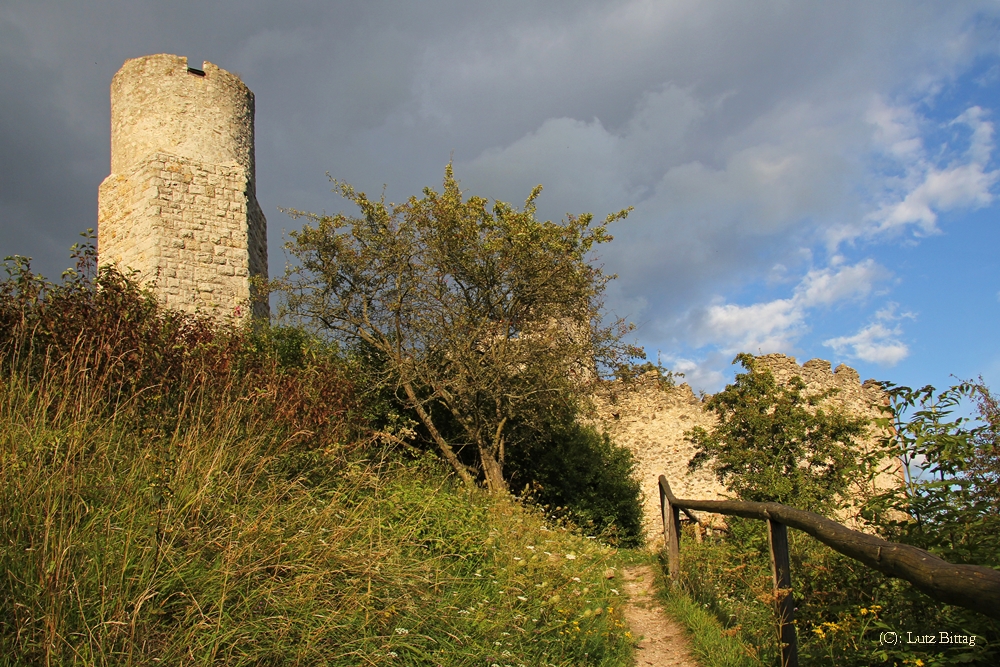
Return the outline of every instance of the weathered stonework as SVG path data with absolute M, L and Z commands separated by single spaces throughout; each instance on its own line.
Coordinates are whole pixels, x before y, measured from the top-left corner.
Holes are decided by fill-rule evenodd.
M 703 401 L 695 396 L 687 384 L 663 388 L 653 372 L 639 379 L 633 388 L 613 387 L 595 398 L 599 420 L 614 440 L 632 451 L 637 461 L 636 474 L 644 492 L 644 523 L 649 544 L 660 544 L 662 529 L 657 481 L 660 474 L 666 475 L 676 496 L 682 498 L 711 500 L 729 497 L 725 489 L 706 466 L 692 472 L 686 468 L 696 449 L 683 434 L 697 425 L 709 429 L 716 424 L 715 415 L 705 410 Z M 856 371 L 842 364 L 831 373 L 831 363 L 816 358 L 799 366 L 794 358 L 779 354 L 757 356 L 757 363 L 770 370 L 779 382 L 786 383 L 796 375 L 806 383 L 806 393 L 813 394 L 832 389 L 837 391 L 823 403 L 841 409 L 848 413 L 873 419 L 884 415 L 885 395 L 873 379 L 862 384 Z M 899 483 L 901 467 L 898 461 L 887 461 L 877 483 L 878 488 Z M 857 444 L 863 450 L 872 445 L 879 433 L 871 425 L 868 435 Z
M 251 277 L 267 278 L 266 222 L 255 196 L 254 129 L 254 96 L 237 76 L 206 62 L 201 70 L 189 68 L 185 57 L 161 54 L 128 60 L 115 76 L 111 88 L 111 173 L 99 188 L 98 237 L 99 262 L 137 273 L 140 281 L 152 283 L 156 294 L 167 307 L 190 313 L 203 313 L 221 321 L 233 321 L 251 313 L 265 318 L 268 314 L 266 299 L 251 302 Z

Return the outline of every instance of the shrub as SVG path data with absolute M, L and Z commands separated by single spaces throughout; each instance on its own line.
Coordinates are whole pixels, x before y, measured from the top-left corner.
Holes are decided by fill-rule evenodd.
M 518 451 L 508 464 L 512 471 L 511 486 L 516 489 L 526 489 L 528 498 L 555 511 L 557 515 L 566 517 L 591 534 L 602 534 L 610 541 L 626 546 L 639 546 L 643 539 L 642 527 L 641 486 L 633 477 L 634 459 L 629 449 L 615 445 L 606 434 L 600 434 L 592 427 L 574 421 L 555 425 L 547 435 L 536 440 L 531 447 Z
M 827 511 L 835 507 L 855 477 L 866 472 L 866 460 L 860 457 L 855 442 L 864 432 L 866 421 L 820 405 L 830 393 L 806 394 L 802 379 L 794 376 L 786 385 L 779 385 L 769 370 L 756 368 L 753 355 L 741 354 L 735 358 L 747 371 L 738 375 L 733 383 L 707 401 L 706 409 L 718 415 L 718 424 L 710 431 L 698 426 L 685 434 L 699 449 L 688 467 L 695 468 L 708 464 L 721 482 L 742 500 L 791 504 L 813 511 Z
M 349 425 L 360 408 L 347 365 L 334 348 L 310 339 L 304 332 L 289 328 L 269 328 L 265 322 L 240 327 L 220 326 L 210 320 L 159 308 L 152 294 L 110 266 L 95 270 L 96 252 L 91 242 L 73 246 L 78 268 L 67 272 L 62 283 L 52 283 L 33 273 L 27 260 L 16 256 L 5 261 L 8 278 L 0 283 L 0 367 L 5 375 L 21 377 L 59 392 L 77 392 L 79 404 L 94 412 L 91 416 L 108 418 L 127 404 L 136 406 L 134 427 L 152 432 L 168 432 L 175 428 L 196 397 L 223 403 L 239 396 L 254 395 L 256 409 L 301 444 L 346 438 L 340 430 Z

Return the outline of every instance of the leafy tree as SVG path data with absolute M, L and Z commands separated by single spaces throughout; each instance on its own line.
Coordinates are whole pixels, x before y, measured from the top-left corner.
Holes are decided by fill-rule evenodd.
M 422 196 L 397 205 L 370 199 L 347 184 L 337 183 L 340 194 L 359 208 L 360 217 L 290 212 L 309 221 L 286 246 L 299 265 L 288 272 L 285 283 L 288 312 L 315 323 L 330 335 L 369 356 L 382 371 L 378 384 L 391 389 L 408 409 L 412 409 L 443 456 L 466 484 L 481 474 L 490 490 L 506 490 L 502 469 L 508 449 L 522 445 L 525 433 L 542 432 L 551 414 L 573 408 L 602 369 L 613 370 L 641 351 L 620 343 L 626 328 L 620 321 L 608 326 L 601 323 L 601 295 L 610 277 L 588 262 L 587 255 L 595 245 L 612 240 L 606 226 L 628 215 L 626 209 L 595 225 L 591 215 L 568 216 L 562 225 L 535 219 L 535 201 L 542 187 L 533 189 L 522 210 L 480 197 L 463 198 L 450 164 L 445 171 L 443 193 L 426 188 Z
M 1000 423 L 997 401 L 988 388 L 981 382 L 964 382 L 939 392 L 929 385 L 919 389 L 888 385 L 892 422 L 887 445 L 904 463 L 907 483 L 872 500 L 865 509 L 865 516 L 897 539 L 936 551 L 949 561 L 991 565 L 1000 565 L 1000 539 Z M 973 401 L 977 409 L 973 417 L 959 415 L 966 401 Z
M 978 416 L 983 423 L 983 428 L 979 429 L 973 438 L 975 451 L 966 473 L 972 483 L 973 488 L 984 503 L 984 509 L 995 517 L 1000 516 L 1000 401 L 983 382 L 981 376 L 979 382 L 974 384 Z
M 769 370 L 757 367 L 753 355 L 741 353 L 734 359 L 748 371 L 737 375 L 734 382 L 707 401 L 706 408 L 717 415 L 718 423 L 711 431 L 698 426 L 685 434 L 698 448 L 689 465 L 693 470 L 708 463 L 722 483 L 744 501 L 774 501 L 812 510 L 830 510 L 837 502 L 838 494 L 844 493 L 861 463 L 854 440 L 865 433 L 866 420 L 821 406 L 821 401 L 831 393 L 806 394 L 802 379 L 794 376 L 786 385 L 779 385 Z

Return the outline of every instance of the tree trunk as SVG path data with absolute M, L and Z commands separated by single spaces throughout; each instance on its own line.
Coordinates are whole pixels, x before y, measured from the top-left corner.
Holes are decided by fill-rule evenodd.
M 498 494 L 506 493 L 508 490 L 502 475 L 502 467 L 492 453 L 486 447 L 478 446 L 482 467 L 489 493 Z
M 410 402 L 417 414 L 446 459 L 467 486 L 474 487 L 475 482 L 464 465 L 458 459 L 453 450 L 440 434 L 434 425 L 429 415 L 423 408 L 410 384 L 404 382 L 403 387 Z

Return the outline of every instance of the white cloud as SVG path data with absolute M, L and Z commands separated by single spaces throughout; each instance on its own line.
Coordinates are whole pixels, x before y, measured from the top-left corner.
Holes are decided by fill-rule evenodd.
M 852 336 L 838 337 L 823 341 L 824 345 L 831 348 L 837 353 L 865 361 L 885 366 L 892 366 L 906 358 L 909 353 L 908 346 L 897 339 L 902 333 L 898 326 L 889 328 L 878 321 L 863 328 Z
M 696 346 L 715 345 L 727 353 L 746 351 L 764 353 L 788 351 L 799 337 L 808 330 L 807 318 L 810 311 L 818 307 L 829 307 L 841 302 L 862 300 L 869 295 L 876 283 L 889 277 L 889 272 L 870 258 L 852 265 L 842 265 L 835 256 L 832 267 L 808 271 L 795 288 L 792 297 L 757 303 L 745 306 L 719 302 L 691 312 L 686 316 L 686 326 Z
M 683 382 L 695 388 L 714 390 L 726 385 L 726 376 L 710 363 L 700 362 L 681 357 L 667 359 L 667 367 L 672 371 L 682 373 L 684 377 L 677 379 L 678 383 Z M 721 361 L 716 358 L 716 362 Z
M 838 354 L 884 366 L 893 366 L 907 357 L 909 353 L 909 346 L 899 340 L 903 332 L 898 323 L 891 327 L 886 324 L 903 319 L 913 319 L 914 315 L 908 312 L 896 315 L 897 304 L 891 303 L 876 312 L 875 321 L 862 328 L 855 335 L 832 338 L 823 342 L 824 346 L 831 348 Z
M 729 353 L 743 350 L 766 353 L 787 349 L 795 337 L 801 333 L 804 325 L 804 311 L 791 299 L 779 299 L 772 301 L 743 306 L 732 304 L 713 304 L 697 314 L 694 326 L 696 339 L 702 345 L 714 342 Z
M 795 290 L 795 301 L 802 307 L 813 307 L 823 305 L 831 305 L 837 302 L 865 297 L 870 293 L 875 283 L 886 278 L 889 272 L 870 258 L 853 265 L 840 268 L 830 267 L 823 269 L 809 271 Z
M 912 110 L 880 109 L 873 121 L 884 138 L 886 154 L 896 159 L 905 176 L 900 179 L 901 192 L 893 193 L 866 217 L 869 234 L 897 230 L 908 225 L 914 225 L 924 234 L 936 233 L 938 214 L 960 208 L 979 208 L 989 205 L 994 199 L 992 188 L 1000 178 L 1000 170 L 988 170 L 987 166 L 994 149 L 994 125 L 985 119 L 986 111 L 974 105 L 949 123 L 951 127 L 962 125 L 971 131 L 967 150 L 944 165 L 935 164 L 924 148 Z M 906 116 L 906 122 L 900 122 L 895 119 Z

